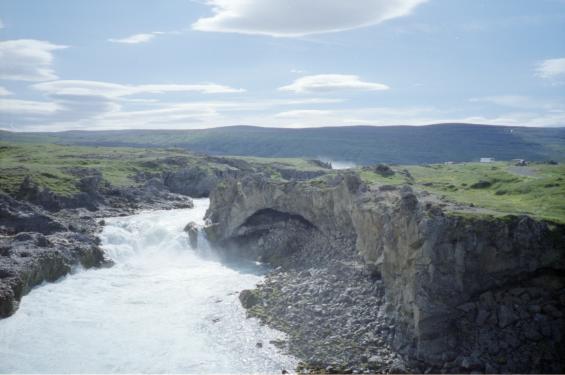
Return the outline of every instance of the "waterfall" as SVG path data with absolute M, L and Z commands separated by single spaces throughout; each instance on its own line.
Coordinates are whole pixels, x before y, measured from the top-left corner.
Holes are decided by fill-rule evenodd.
M 268 342 L 284 337 L 281 333 L 260 325 L 255 319 L 247 319 L 238 299 L 238 292 L 252 287 L 263 279 L 259 272 L 249 272 L 249 267 L 237 268 L 226 266 L 213 257 L 204 236 L 200 235 L 198 249 L 190 249 L 184 227 L 190 220 L 202 225 L 208 199 L 196 199 L 194 209 L 146 212 L 127 217 L 108 218 L 100 236 L 106 255 L 116 263 L 111 268 L 80 271 L 57 282 L 37 287 L 24 297 L 19 310 L 14 316 L 0 321 L 0 372 L 23 373 L 108 373 L 121 372 L 220 373 L 279 372 L 284 368 L 291 371 L 296 365 L 295 359 L 280 352 Z

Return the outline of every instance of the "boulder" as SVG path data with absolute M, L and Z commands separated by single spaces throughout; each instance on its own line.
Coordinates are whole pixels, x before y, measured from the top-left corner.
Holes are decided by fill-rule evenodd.
M 239 299 L 242 305 L 245 309 L 247 309 L 251 308 L 259 303 L 259 299 L 256 293 L 252 290 L 246 290 L 248 289 L 241 291 L 239 295 Z
M 189 243 L 192 249 L 196 249 L 198 245 L 198 234 L 199 228 L 198 224 L 193 221 L 191 222 L 190 222 L 184 227 L 184 231 L 188 234 L 189 239 Z

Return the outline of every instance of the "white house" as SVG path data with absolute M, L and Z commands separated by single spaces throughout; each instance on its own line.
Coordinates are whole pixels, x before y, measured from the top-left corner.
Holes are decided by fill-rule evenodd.
M 489 157 L 483 157 L 481 158 L 480 159 L 480 163 L 491 163 L 495 161 L 495 158 Z

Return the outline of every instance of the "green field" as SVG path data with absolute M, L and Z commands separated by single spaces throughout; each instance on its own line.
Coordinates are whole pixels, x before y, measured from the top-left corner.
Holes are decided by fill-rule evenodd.
M 426 190 L 450 201 L 468 204 L 504 213 L 517 214 L 526 214 L 553 221 L 565 223 L 565 164 L 553 165 L 537 163 L 524 167 L 517 167 L 508 162 L 486 163 L 465 163 L 448 165 L 438 164 L 419 166 L 397 166 L 393 168 L 396 172 L 392 177 L 385 177 L 370 171 L 360 171 L 362 177 L 367 183 L 389 184 L 393 185 L 410 184 L 420 190 Z M 410 176 L 404 175 L 403 171 L 408 171 Z
M 172 151 L 119 148 L 63 146 L 45 144 L 23 145 L 12 145 L 0 143 L 0 189 L 11 193 L 16 191 L 25 176 L 31 176 L 34 182 L 59 194 L 68 195 L 78 192 L 75 183 L 77 179 L 71 172 L 71 168 L 95 168 L 101 172 L 104 179 L 116 186 L 136 185 L 133 176 L 139 172 L 158 172 L 166 168 L 163 164 L 150 162 L 167 157 L 179 157 L 185 159 L 188 163 L 197 161 L 185 152 Z
M 118 187 L 139 185 L 134 178 L 138 173 L 155 174 L 190 166 L 198 166 L 205 169 L 225 170 L 231 167 L 227 164 L 210 160 L 205 156 L 196 154 L 180 149 L 162 149 L 126 148 L 66 146 L 50 144 L 16 144 L 4 142 L 0 142 L 0 189 L 9 193 L 15 193 L 26 176 L 30 176 L 37 185 L 48 188 L 58 194 L 68 196 L 78 192 L 76 185 L 77 177 L 71 172 L 75 168 L 94 168 L 101 172 L 104 179 L 113 185 Z M 314 170 L 321 169 L 304 160 L 291 158 L 281 159 L 265 159 L 246 157 L 236 158 L 245 161 L 252 167 L 257 167 L 263 171 L 268 166 L 276 164 L 280 168 L 294 168 L 300 170 Z

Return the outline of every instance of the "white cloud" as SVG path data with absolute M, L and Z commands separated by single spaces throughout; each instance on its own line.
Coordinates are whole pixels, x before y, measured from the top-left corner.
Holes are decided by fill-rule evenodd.
M 2 63 L 0 67 L 0 79 L 35 81 L 44 81 L 58 78 L 51 67 L 53 60 L 53 51 L 68 47 L 65 46 L 52 44 L 51 42 L 29 39 L 21 39 L 19 40 L 11 40 L 0 42 L 0 60 Z
M 149 41 L 155 38 L 156 34 L 152 33 L 140 33 L 123 38 L 115 39 L 111 38 L 107 40 L 114 43 L 135 44 L 144 43 Z
M 59 80 L 57 81 L 45 82 L 33 85 L 35 89 L 51 94 L 78 95 L 97 95 L 115 98 L 139 94 L 160 94 L 170 92 L 197 92 L 206 94 L 233 93 L 244 92 L 244 89 L 238 89 L 227 86 L 212 83 L 196 84 L 158 84 L 136 85 L 128 85 L 113 83 L 96 81 L 76 80 Z
M 12 125 L 19 130 L 36 131 L 45 131 L 83 129 L 172 129 L 205 128 L 238 124 L 247 124 L 261 126 L 294 128 L 305 127 L 366 125 L 380 126 L 389 125 L 424 125 L 438 123 L 476 123 L 517 126 L 562 126 L 565 122 L 565 110 L 508 112 L 488 117 L 474 116 L 467 116 L 454 109 L 444 110 L 433 107 L 399 107 L 327 108 L 316 109 L 303 107 L 315 104 L 315 100 L 322 104 L 331 104 L 326 99 L 304 100 L 271 99 L 220 101 L 210 101 L 179 103 L 147 103 L 145 108 L 132 110 L 104 97 L 72 96 L 53 96 L 54 103 L 30 102 L 8 102 L 8 106 L 0 99 L 0 127 L 8 127 Z M 128 106 L 128 102 L 122 104 Z
M 457 122 L 473 123 L 494 125 L 515 126 L 542 127 L 563 127 L 565 123 L 565 111 L 554 110 L 556 111 L 538 112 L 533 111 L 523 112 L 511 112 L 489 117 L 483 116 L 470 116 L 457 119 Z
M 0 114 L 8 114 L 27 115 L 31 114 L 36 115 L 48 115 L 53 114 L 62 108 L 58 104 L 49 102 L 33 101 L 13 99 L 0 99 Z
M 156 37 L 162 35 L 177 35 L 182 33 L 182 31 L 153 31 L 155 32 L 144 33 L 140 33 L 136 34 L 123 38 L 112 38 L 108 39 L 109 42 L 127 44 L 137 44 L 144 43 L 148 42 L 152 40 Z
M 202 113 L 210 114 L 221 108 L 238 107 L 236 102 L 220 102 L 162 103 L 153 99 L 128 97 L 139 94 L 158 94 L 172 92 L 227 93 L 245 91 L 215 84 L 178 85 L 174 84 L 140 85 L 125 85 L 107 82 L 89 81 L 59 80 L 34 84 L 31 87 L 46 94 L 48 101 L 3 100 L 0 106 L 0 125 L 13 124 L 26 129 L 38 129 L 43 126 L 51 130 L 71 129 L 79 127 L 133 128 L 144 125 L 174 123 L 186 120 L 198 114 L 199 118 L 204 118 Z
M 359 76 L 353 75 L 331 74 L 321 74 L 319 75 L 315 75 L 305 76 L 295 80 L 292 84 L 281 87 L 278 90 L 285 91 L 292 91 L 297 93 L 318 92 L 326 92 L 348 90 L 367 91 L 386 90 L 390 89 L 387 85 L 379 83 L 365 82 L 360 80 Z
M 565 58 L 556 58 L 554 59 L 548 59 L 543 61 L 539 63 L 536 69 L 536 75 L 542 78 L 546 79 L 550 79 L 565 76 Z
M 251 118 L 241 123 L 256 124 L 263 126 L 275 126 L 295 128 L 308 127 L 343 126 L 363 125 L 372 126 L 401 125 L 414 125 L 418 126 L 442 123 L 468 123 L 513 126 L 550 127 L 563 126 L 565 122 L 565 110 L 508 112 L 493 116 L 466 116 L 432 107 L 374 107 L 370 108 L 360 108 L 325 110 L 295 110 L 277 113 L 268 123 L 255 117 L 256 123 Z
M 305 109 L 303 110 L 292 110 L 278 113 L 274 115 L 275 117 L 284 118 L 303 118 L 311 116 L 321 116 L 328 115 L 332 113 L 332 111 L 326 110 Z
M 148 128 L 209 127 L 238 121 L 251 113 L 260 114 L 278 108 L 335 104 L 343 101 L 336 98 L 307 98 L 253 99 L 177 102 L 162 102 L 156 99 L 136 98 L 127 96 L 140 93 L 168 92 L 172 90 L 177 90 L 179 85 L 145 85 L 133 86 L 91 81 L 53 81 L 30 86 L 44 92 L 49 101 L 39 102 L 8 102 L 0 108 L 0 127 L 14 126 L 20 130 L 49 130 Z
M 8 90 L 5 88 L 1 86 L 0 87 L 0 96 L 8 96 L 13 94 Z
M 532 109 L 540 109 L 549 110 L 563 107 L 562 102 L 548 99 L 541 99 L 528 96 L 518 95 L 500 95 L 496 96 L 491 96 L 476 98 L 472 98 L 468 101 L 478 103 L 491 103 L 496 105 L 505 107 L 523 109 L 527 108 Z
M 278 37 L 297 37 L 311 34 L 342 31 L 377 24 L 387 20 L 408 15 L 419 5 L 424 3 L 428 0 L 357 0 L 353 1 L 341 0 L 209 0 L 205 3 L 211 6 L 214 14 L 210 17 L 201 18 L 192 25 L 193 29 L 204 31 L 266 35 Z

